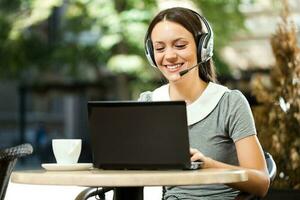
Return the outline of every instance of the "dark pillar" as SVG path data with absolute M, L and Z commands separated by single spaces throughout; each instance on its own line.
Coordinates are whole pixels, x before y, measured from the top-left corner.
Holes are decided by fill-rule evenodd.
M 19 91 L 19 134 L 20 132 L 19 143 L 21 144 L 25 143 L 25 139 L 26 123 L 26 88 L 22 86 L 20 86 Z

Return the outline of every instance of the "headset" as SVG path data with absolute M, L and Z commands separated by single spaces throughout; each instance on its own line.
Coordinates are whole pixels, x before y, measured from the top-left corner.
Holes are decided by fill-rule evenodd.
M 197 51 L 198 65 L 204 63 L 210 59 L 213 55 L 213 42 L 214 38 L 212 29 L 208 21 L 202 16 L 193 10 L 187 9 L 189 11 L 196 15 L 197 17 L 200 21 L 205 26 L 206 30 L 198 34 L 199 40 L 197 37 L 196 40 L 198 39 Z M 151 41 L 149 32 L 148 34 L 147 32 L 146 37 L 147 37 L 145 41 L 145 53 L 148 60 L 151 66 L 156 67 L 157 67 L 154 57 L 154 53 L 152 41 Z M 202 25 L 202 29 L 203 31 L 203 27 Z

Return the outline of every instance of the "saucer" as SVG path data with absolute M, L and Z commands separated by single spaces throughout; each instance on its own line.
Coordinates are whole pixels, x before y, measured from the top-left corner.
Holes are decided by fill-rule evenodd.
M 73 171 L 80 170 L 87 170 L 92 168 L 93 166 L 93 164 L 91 163 L 83 163 L 69 164 L 65 164 L 49 163 L 44 163 L 40 165 L 45 169 L 51 171 L 64 171 L 69 170 Z

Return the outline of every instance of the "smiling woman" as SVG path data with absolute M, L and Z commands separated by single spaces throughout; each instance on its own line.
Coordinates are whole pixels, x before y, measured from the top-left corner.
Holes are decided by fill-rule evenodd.
M 154 52 L 156 63 L 160 70 L 169 81 L 175 81 L 180 80 L 180 76 L 178 72 L 186 69 L 190 66 L 194 65 L 197 63 L 196 51 L 196 46 L 194 40 L 193 35 L 180 25 L 176 23 L 164 20 L 166 21 L 159 22 L 154 28 L 151 36 L 156 39 L 153 40 Z M 188 74 L 190 75 L 196 73 L 197 77 L 197 69 L 195 69 Z M 159 34 L 163 32 L 166 34 Z
M 215 69 L 212 63 L 213 49 L 213 32 L 208 22 L 204 17 L 189 9 L 179 7 L 175 7 L 161 11 L 156 15 L 150 24 L 145 39 L 145 49 L 146 55 L 151 65 L 159 69 L 169 83 L 158 88 L 151 92 L 145 92 L 140 95 L 139 101 L 167 101 L 182 100 L 186 102 L 191 151 L 191 161 L 204 160 L 204 168 L 243 169 L 247 171 L 249 178 L 248 182 L 224 185 L 220 184 L 212 185 L 167 187 L 163 199 L 234 199 L 241 191 L 260 196 L 266 195 L 269 185 L 269 179 L 263 152 L 260 143 L 257 138 L 255 125 L 249 104 L 241 92 L 236 90 L 232 90 L 216 83 Z

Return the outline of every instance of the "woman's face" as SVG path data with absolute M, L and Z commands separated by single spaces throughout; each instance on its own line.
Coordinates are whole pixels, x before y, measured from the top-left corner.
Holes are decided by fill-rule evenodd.
M 194 39 L 193 35 L 189 31 L 179 24 L 171 21 L 164 20 L 156 24 L 151 34 L 151 38 L 153 43 L 154 55 L 155 60 L 158 67 L 163 74 L 170 82 L 174 82 L 180 79 L 181 77 L 178 73 L 197 64 L 197 50 Z M 198 76 L 198 69 L 196 68 L 187 74 L 193 74 Z

